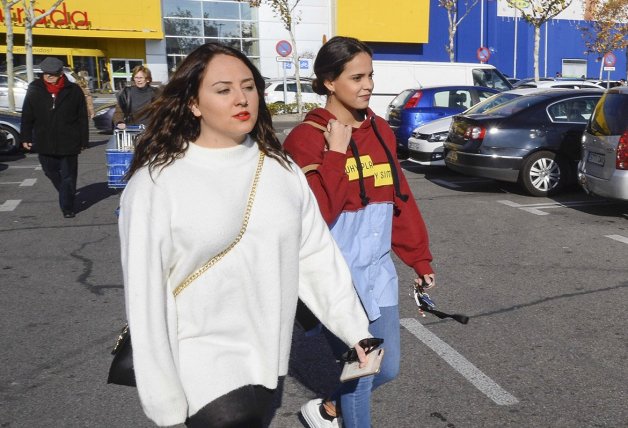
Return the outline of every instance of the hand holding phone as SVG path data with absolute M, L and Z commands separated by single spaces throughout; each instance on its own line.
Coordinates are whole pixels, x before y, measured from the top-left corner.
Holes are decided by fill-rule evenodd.
M 358 344 L 365 352 L 367 355 L 381 345 L 384 341 L 384 339 L 378 338 L 367 338 L 361 340 Z M 346 352 L 341 356 L 341 360 L 345 362 L 359 362 L 357 351 L 355 348 L 351 348 L 350 350 Z
M 359 365 L 359 361 L 347 362 L 344 364 L 342 372 L 340 376 L 340 381 L 344 382 L 366 376 L 373 375 L 379 373 L 384 354 L 384 348 L 375 349 L 375 352 L 370 352 L 367 356 L 367 362 L 365 366 L 361 368 Z

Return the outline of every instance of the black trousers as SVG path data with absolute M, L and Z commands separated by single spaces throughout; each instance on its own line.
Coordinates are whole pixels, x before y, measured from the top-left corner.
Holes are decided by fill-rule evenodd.
M 78 155 L 57 156 L 38 154 L 39 160 L 45 174 L 50 180 L 59 194 L 59 204 L 62 211 L 74 211 L 74 205 L 78 168 Z
M 248 385 L 232 391 L 212 401 L 186 420 L 185 425 L 190 428 L 262 428 L 264 420 L 271 407 L 275 390 L 271 390 L 259 385 Z

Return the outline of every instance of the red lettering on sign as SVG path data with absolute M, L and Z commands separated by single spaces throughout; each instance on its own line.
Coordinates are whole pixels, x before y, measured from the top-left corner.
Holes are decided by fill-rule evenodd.
M 35 23 L 35 27 L 43 26 L 48 27 L 71 27 L 77 29 L 85 29 L 89 27 L 90 23 L 87 10 L 68 10 L 64 1 L 48 16 L 40 19 Z M 24 8 L 11 8 L 11 19 L 14 26 L 23 26 L 26 19 L 26 14 Z M 35 15 L 41 15 L 47 11 L 40 9 L 34 9 Z M 3 10 L 0 10 L 0 22 L 4 22 L 4 15 Z

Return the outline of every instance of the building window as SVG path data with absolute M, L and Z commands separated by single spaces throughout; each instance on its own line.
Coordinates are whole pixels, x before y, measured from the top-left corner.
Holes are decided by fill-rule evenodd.
M 213 41 L 219 41 L 244 52 L 258 68 L 260 55 L 257 16 L 257 8 L 251 8 L 248 4 L 234 1 L 194 0 L 168 0 L 163 2 L 164 26 L 169 75 L 175 71 L 177 66 L 187 54 L 203 43 Z

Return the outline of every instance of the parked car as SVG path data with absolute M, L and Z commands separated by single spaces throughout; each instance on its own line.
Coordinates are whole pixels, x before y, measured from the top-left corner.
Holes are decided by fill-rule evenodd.
M 588 82 L 595 84 L 599 86 L 607 89 L 612 88 L 619 86 L 622 86 L 623 84 L 621 80 L 611 80 L 609 81 L 605 80 L 587 79 Z
M 408 160 L 422 165 L 431 166 L 445 166 L 443 151 L 443 142 L 447 139 L 453 116 L 448 116 L 428 123 L 414 129 L 408 141 Z M 464 114 L 475 114 L 482 113 L 514 98 L 545 90 L 536 88 L 521 88 L 502 92 L 494 95 L 482 101 L 462 113 Z
M 22 66 L 18 66 L 14 68 L 14 92 L 15 106 L 17 111 L 21 111 L 28 86 L 26 67 Z M 0 109 L 8 109 L 9 105 L 8 100 L 8 75 L 3 71 L 0 75 Z M 70 82 L 77 82 L 78 76 L 69 68 L 64 66 L 64 73 Z M 35 66 L 34 71 L 35 75 L 41 74 L 41 69 Z
M 21 110 L 26 93 L 28 85 L 26 81 L 16 77 L 14 79 L 14 97 L 16 110 L 20 111 Z M 8 94 L 8 77 L 6 73 L 0 73 L 0 108 L 5 109 L 9 109 Z
M 405 88 L 422 88 L 438 86 L 474 86 L 494 88 L 500 91 L 512 89 L 512 85 L 500 71 L 490 64 L 451 62 L 416 61 L 396 60 L 386 60 L 374 59 L 373 66 L 375 85 L 369 101 L 369 108 L 374 111 L 377 115 L 386 116 L 388 107 L 394 98 L 394 94 L 398 94 Z
M 587 192 L 605 197 L 623 200 L 628 200 L 628 87 L 618 86 L 607 91 L 598 103 L 583 135 L 582 144 L 582 155 L 578 169 L 578 178 L 580 183 Z
M 291 104 L 296 102 L 297 85 L 295 79 L 290 79 L 286 81 L 286 86 L 285 101 L 284 98 L 284 83 L 283 79 L 271 79 L 266 82 L 265 90 L 264 93 L 266 104 L 281 103 Z M 316 104 L 320 106 L 324 106 L 326 102 L 326 97 L 315 93 L 309 80 L 301 80 L 301 88 L 302 102 Z
M 7 155 L 17 153 L 20 149 L 20 136 L 21 114 L 5 110 L 0 110 L 0 155 Z
M 532 78 L 522 78 L 517 81 L 518 82 L 512 83 L 513 89 L 516 89 L 523 85 L 525 85 L 531 82 L 532 82 L 536 81 L 535 80 L 532 76 Z M 542 81 L 552 81 L 556 80 L 554 78 L 544 77 L 540 77 L 539 80 Z
M 94 126 L 99 130 L 109 133 L 113 133 L 114 127 L 113 120 L 113 116 L 117 103 L 115 102 L 111 102 L 100 106 L 95 109 L 95 113 L 93 119 Z
M 598 84 L 583 80 L 556 79 L 535 81 L 532 78 L 532 80 L 512 85 L 517 88 L 533 88 L 555 88 L 578 89 L 585 88 L 598 89 L 602 89 L 606 88 Z
M 406 89 L 396 96 L 388 107 L 386 118 L 396 136 L 398 152 L 405 154 L 408 150 L 408 140 L 412 132 L 416 127 L 440 118 L 462 112 L 472 106 L 498 92 L 497 89 L 475 86 L 457 86 L 436 86 L 417 89 Z
M 577 162 L 580 158 L 582 134 L 603 91 L 586 89 L 568 90 L 549 90 L 513 99 L 481 114 L 459 115 L 454 117 L 445 147 L 445 163 L 450 169 L 464 174 L 511 182 L 518 182 L 532 196 L 545 196 L 557 193 L 569 183 L 575 182 Z

